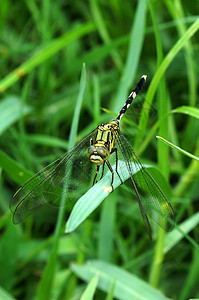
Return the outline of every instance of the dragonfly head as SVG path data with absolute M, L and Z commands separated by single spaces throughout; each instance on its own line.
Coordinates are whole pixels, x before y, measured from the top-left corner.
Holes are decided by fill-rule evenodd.
M 92 145 L 88 148 L 87 153 L 88 158 L 89 156 L 90 161 L 97 165 L 101 165 L 109 158 L 110 154 L 108 150 L 108 149 L 103 146 L 96 146 Z

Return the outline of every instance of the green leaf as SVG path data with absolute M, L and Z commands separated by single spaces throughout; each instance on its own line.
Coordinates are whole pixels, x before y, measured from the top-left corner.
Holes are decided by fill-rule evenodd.
M 108 261 L 112 261 L 115 247 L 114 242 L 115 244 L 114 236 L 115 232 L 116 212 L 116 203 L 114 194 L 111 193 L 106 201 L 104 201 L 102 206 L 99 225 L 99 232 L 98 253 L 98 258 L 102 260 Z
M 130 88 L 132 88 L 132 83 L 134 80 L 136 74 L 140 56 L 142 49 L 144 38 L 145 30 L 146 8 L 147 0 L 142 0 L 137 2 L 136 13 L 133 22 L 130 34 L 130 40 L 127 59 L 125 64 L 118 88 L 118 91 L 114 100 L 114 110 L 119 111 L 124 102 L 125 97 L 126 98 Z
M 99 277 L 98 272 L 91 280 L 88 285 L 86 289 L 80 299 L 81 300 L 92 300 L 94 296 L 95 291 L 99 280 Z
M 54 147 L 58 148 L 58 147 L 62 148 L 66 150 L 66 149 L 68 146 L 68 142 L 62 139 L 55 137 L 47 135 L 41 134 L 32 134 L 30 135 L 26 135 L 24 139 L 34 144 L 39 144 Z
M 178 53 L 191 37 L 198 31 L 199 27 L 199 19 L 197 19 L 187 30 L 184 34 L 176 43 L 171 50 L 167 54 L 157 70 L 150 85 L 146 95 L 145 101 L 142 112 L 139 124 L 140 131 L 137 135 L 135 144 L 135 148 L 138 148 L 139 143 L 143 136 L 145 131 L 148 119 L 148 116 L 149 112 L 145 111 L 146 105 L 150 105 L 152 102 L 154 98 L 155 93 L 159 85 L 159 83 L 162 77 L 173 60 Z
M 19 98 L 15 96 L 10 96 L 1 101 L 0 104 L 0 135 L 8 128 L 14 123 L 22 116 L 24 116 L 31 112 L 31 108 L 27 106 L 21 105 L 20 98 Z
M 114 294 L 115 284 L 115 280 L 113 280 L 113 282 L 111 284 L 109 289 L 105 300 L 114 300 Z
M 10 222 L 9 221 L 8 225 L 2 233 L 0 247 L 0 264 L 1 268 L 0 277 L 0 286 L 4 287 L 7 291 L 12 290 L 12 289 L 15 283 L 16 270 L 17 266 L 17 261 L 19 249 L 20 237 L 20 228 L 15 226 Z M 12 250 L 14 249 L 15 251 Z
M 93 16 L 93 18 L 95 21 L 96 26 L 102 39 L 105 42 L 103 43 L 108 45 L 111 44 L 111 39 L 109 35 L 108 31 L 106 27 L 106 23 L 102 11 L 101 13 L 100 8 L 98 4 L 98 1 L 94 0 L 90 0 L 91 7 L 91 11 Z M 122 61 L 117 50 L 118 49 L 110 51 L 110 52 L 112 55 L 116 66 L 121 70 L 122 68 Z
M 78 96 L 73 117 L 70 133 L 68 145 L 69 149 L 71 149 L 75 144 L 75 139 L 77 135 L 78 126 L 80 115 L 80 113 L 82 105 L 84 93 L 86 85 L 86 68 L 85 63 L 83 63 L 80 82 L 80 87 Z
M 198 212 L 185 221 L 183 222 L 179 225 L 171 232 L 166 235 L 164 249 L 164 253 L 166 253 L 171 250 L 174 246 L 178 244 L 180 240 L 182 240 L 184 237 L 183 233 L 187 234 L 199 224 L 199 212 Z M 199 248 L 198 246 L 197 248 Z
M 36 299 L 40 299 L 44 300 L 45 299 L 49 299 L 51 294 L 52 288 L 52 284 L 55 273 L 56 262 L 59 243 L 62 231 L 62 226 L 64 217 L 65 207 L 64 209 L 65 205 L 66 198 L 63 193 L 63 196 L 61 200 L 61 206 L 59 210 L 59 213 L 56 225 L 55 233 L 54 238 L 54 242 L 53 247 L 51 252 L 46 266 L 44 272 L 43 276 L 39 284 L 39 286 Z M 86 72 L 85 65 L 83 64 L 80 82 L 80 86 L 76 107 L 75 112 L 73 116 L 73 120 L 71 130 L 69 141 L 69 148 L 73 147 L 75 143 L 75 139 L 77 132 L 79 117 L 82 104 L 86 81 Z
M 187 156 L 193 159 L 195 159 L 199 161 L 199 158 L 186 151 L 179 147 L 175 145 L 170 142 L 159 136 L 155 136 L 166 144 L 177 150 Z
M 0 149 L 0 167 L 2 167 L 2 168 L 12 180 L 19 184 L 21 184 L 23 183 L 30 178 L 33 174 L 31 171 L 27 170 L 20 164 L 12 159 L 6 154 L 2 151 Z
M 77 228 L 101 203 L 109 194 L 112 190 L 109 184 L 111 181 L 111 172 L 108 171 L 105 176 L 86 193 L 78 200 L 74 207 L 66 224 L 65 233 L 67 233 L 71 232 Z M 127 168 L 125 163 L 119 160 L 118 165 L 118 169 L 120 169 L 122 174 L 123 174 L 123 181 L 127 180 L 130 177 L 129 172 Z M 113 185 L 114 189 L 121 185 L 121 182 L 118 176 L 115 176 Z M 136 166 L 135 170 L 139 171 Z M 114 170 L 115 166 L 113 166 Z
M 177 108 L 171 111 L 174 113 L 182 113 L 193 117 L 199 119 L 199 109 L 194 107 L 188 106 L 182 106 Z
M 71 266 L 72 271 L 79 277 L 87 282 L 97 273 L 99 274 L 99 278 L 98 287 L 107 293 L 114 280 L 115 281 L 114 296 L 115 298 L 125 300 L 133 299 L 135 300 L 139 299 L 140 300 L 161 300 L 168 299 L 159 291 L 154 288 L 144 281 L 140 279 L 136 276 L 126 271 L 121 268 L 111 264 L 98 260 L 92 260 L 80 266 L 73 264 Z
M 59 51 L 74 41 L 87 34 L 95 30 L 95 28 L 94 24 L 90 22 L 87 23 L 82 24 L 79 26 L 77 26 L 69 31 L 67 31 L 64 35 L 45 45 L 30 58 L 22 64 L 21 64 L 19 68 L 16 69 L 12 72 L 6 77 L 0 81 L 0 93 L 4 91 L 10 86 L 14 84 L 17 81 L 23 76 L 30 72 L 35 68 L 54 55 Z
M 11 295 L 5 290 L 1 287 L 0 288 L 0 300 L 13 300 L 17 299 L 11 296 L 13 295 Z
M 61 270 L 57 270 L 53 284 L 52 290 L 52 294 L 51 299 L 63 299 L 63 290 L 71 275 L 71 270 L 65 268 Z M 62 294 L 62 298 L 61 296 Z

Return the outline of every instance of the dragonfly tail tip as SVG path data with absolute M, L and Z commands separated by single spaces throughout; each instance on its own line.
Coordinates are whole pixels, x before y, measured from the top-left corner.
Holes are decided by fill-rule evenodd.
M 143 77 L 146 82 L 147 75 L 143 75 L 142 77 L 142 79 Z

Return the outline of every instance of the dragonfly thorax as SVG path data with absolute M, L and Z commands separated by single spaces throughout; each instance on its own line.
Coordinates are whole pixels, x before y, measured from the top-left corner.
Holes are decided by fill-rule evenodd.
M 106 161 L 107 161 L 115 146 L 118 135 L 119 129 L 119 121 L 115 120 L 105 124 L 103 123 L 98 126 L 94 139 L 95 140 L 91 140 L 91 144 L 87 151 L 87 155 L 91 161 L 92 162 L 97 165 L 101 165 Z

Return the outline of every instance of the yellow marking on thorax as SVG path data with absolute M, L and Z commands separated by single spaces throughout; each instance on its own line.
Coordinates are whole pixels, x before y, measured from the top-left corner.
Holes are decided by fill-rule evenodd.
M 119 132 L 119 122 L 116 120 L 114 120 L 109 123 L 105 124 L 100 124 L 98 127 L 95 138 L 94 145 L 97 147 L 101 146 L 106 148 L 111 152 L 115 146 Z

